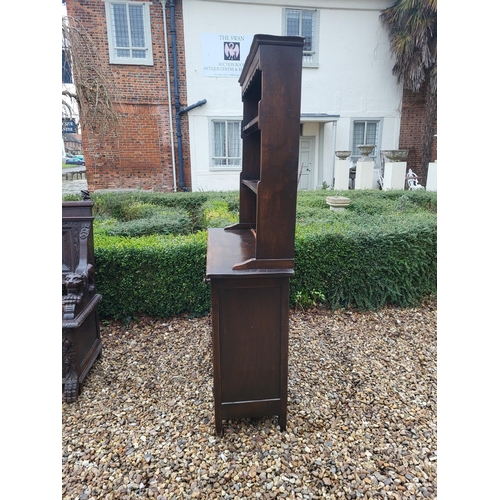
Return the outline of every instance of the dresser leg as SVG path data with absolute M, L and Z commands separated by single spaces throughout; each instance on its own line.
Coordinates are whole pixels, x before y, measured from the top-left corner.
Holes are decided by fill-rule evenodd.
M 216 421 L 215 423 L 216 429 L 216 433 L 217 435 L 222 437 L 222 420 L 216 417 Z
M 279 416 L 279 423 L 280 429 L 282 432 L 286 430 L 286 414 L 282 415 Z

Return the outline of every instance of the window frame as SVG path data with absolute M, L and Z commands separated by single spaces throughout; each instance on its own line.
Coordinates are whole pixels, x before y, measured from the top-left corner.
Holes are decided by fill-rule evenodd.
M 300 11 L 301 15 L 299 23 L 299 31 L 301 31 L 300 27 L 302 22 L 302 12 L 307 11 L 314 13 L 314 29 L 312 35 L 312 51 L 303 51 L 302 67 L 317 68 L 319 67 L 319 27 L 320 13 L 319 9 L 312 9 L 303 8 L 288 7 L 284 8 L 283 7 L 282 34 L 286 36 L 296 36 L 298 35 L 288 35 L 287 30 L 287 11 Z M 303 36 L 300 32 L 299 36 Z M 310 60 L 306 59 L 310 56 Z
M 108 40 L 109 56 L 109 60 L 110 64 L 151 66 L 154 64 L 153 57 L 151 30 L 150 5 L 152 3 L 146 1 L 138 2 L 127 0 L 104 0 L 105 4 L 106 24 Z M 146 51 L 146 58 L 130 57 L 118 57 L 116 54 L 116 47 L 115 42 L 112 6 L 114 4 L 121 4 L 127 6 L 127 14 L 130 5 L 137 6 L 142 6 L 143 10 L 144 43 L 144 47 L 136 47 L 137 49 Z M 129 48 L 132 53 L 133 48 L 129 42 Z M 130 32 L 130 21 L 127 26 Z
M 62 48 L 62 84 L 73 84 L 73 73 L 71 65 L 71 61 L 68 48 Z
M 237 116 L 235 117 L 209 117 L 209 124 L 210 148 L 210 156 L 209 171 L 242 171 L 243 142 L 241 138 L 241 130 L 242 116 Z M 238 125 L 237 129 L 240 143 L 240 157 L 231 157 L 226 154 L 224 157 L 220 156 L 215 157 L 215 123 L 221 123 L 222 121 L 226 124 L 225 129 L 226 153 L 228 150 L 227 146 L 228 136 L 228 131 L 227 122 L 236 122 Z M 239 165 L 233 164 L 219 165 L 215 165 L 215 159 L 225 159 L 228 161 L 232 158 L 239 158 Z
M 376 142 L 375 147 L 371 154 L 367 157 L 372 158 L 375 163 L 376 169 L 381 167 L 376 165 L 380 162 L 378 162 L 378 158 L 380 153 L 380 147 L 382 132 L 382 128 L 383 118 L 353 118 L 351 124 L 351 136 L 350 143 L 352 146 L 351 160 L 355 165 L 361 156 L 362 153 L 356 154 L 356 146 L 354 143 L 354 128 L 356 123 L 364 123 L 365 125 L 364 137 L 366 138 L 366 125 L 369 123 L 376 123 L 377 125 Z

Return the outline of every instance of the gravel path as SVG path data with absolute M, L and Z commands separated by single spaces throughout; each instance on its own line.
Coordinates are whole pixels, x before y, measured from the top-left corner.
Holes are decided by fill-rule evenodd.
M 103 355 L 90 372 L 77 403 L 62 404 L 63 500 L 152 498 L 156 500 L 194 498 L 234 499 L 257 498 L 406 499 L 437 498 L 436 411 L 436 303 L 432 301 L 417 309 L 386 308 L 377 312 L 329 311 L 290 312 L 289 395 L 287 430 L 280 433 L 276 417 L 226 422 L 222 439 L 214 435 L 210 318 L 139 319 L 127 325 L 119 322 L 102 322 Z

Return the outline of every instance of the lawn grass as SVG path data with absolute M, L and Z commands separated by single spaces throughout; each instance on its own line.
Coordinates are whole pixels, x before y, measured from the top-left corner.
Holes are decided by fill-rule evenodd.
M 81 166 L 84 167 L 81 165 L 76 165 L 66 164 L 63 160 L 62 165 L 62 169 L 67 169 Z

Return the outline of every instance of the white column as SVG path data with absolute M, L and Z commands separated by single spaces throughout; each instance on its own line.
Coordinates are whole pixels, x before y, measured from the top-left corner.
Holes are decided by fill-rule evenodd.
M 426 190 L 431 191 L 437 191 L 437 161 L 431 163 L 429 163 L 428 170 L 426 188 Z
M 370 157 L 362 156 L 357 162 L 356 166 L 355 189 L 373 189 L 374 162 Z
M 392 189 L 403 190 L 405 186 L 405 182 L 407 162 L 386 162 L 384 169 L 384 183 L 383 190 L 388 190 Z
M 335 175 L 334 190 L 348 190 L 349 186 L 349 178 L 350 160 L 346 160 L 336 159 L 335 164 Z

